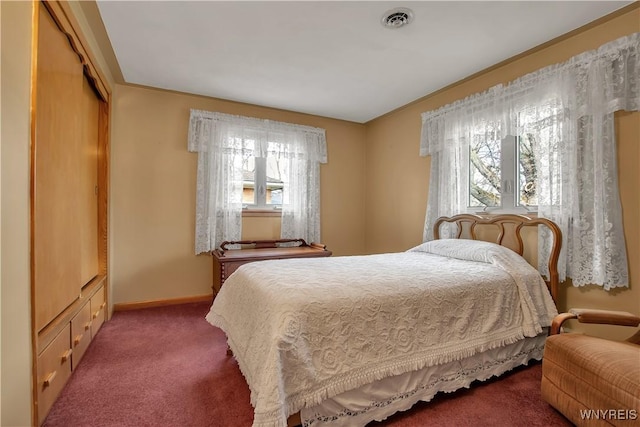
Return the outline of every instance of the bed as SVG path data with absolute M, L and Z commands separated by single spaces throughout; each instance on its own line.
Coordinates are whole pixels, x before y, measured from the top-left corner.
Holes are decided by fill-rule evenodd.
M 502 215 L 485 218 L 475 215 L 463 214 L 438 219 L 434 231 L 435 240 L 421 244 L 404 252 L 358 256 L 262 261 L 244 265 L 228 277 L 205 319 L 226 333 L 229 347 L 251 390 L 251 403 L 254 408 L 254 427 L 298 425 L 311 426 L 359 426 L 409 408 L 418 401 L 430 401 L 437 392 L 451 392 L 541 358 L 548 327 L 557 313 L 554 302 L 558 286 L 557 263 L 562 237 L 557 226 L 549 220 L 515 215 Z M 553 237 L 548 282 L 522 256 L 524 248 L 522 229 L 545 226 Z M 479 240 L 477 230 L 486 226 L 497 227 L 496 243 Z M 440 240 L 440 229 L 455 228 L 455 238 Z

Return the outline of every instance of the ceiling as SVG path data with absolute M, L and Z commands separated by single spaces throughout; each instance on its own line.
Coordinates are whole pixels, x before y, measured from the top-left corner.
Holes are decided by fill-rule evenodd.
M 124 79 L 130 83 L 364 123 L 489 67 L 575 29 L 631 3 L 627 1 L 433 1 L 411 2 L 389 1 L 111 1 L 98 0 L 97 5 Z M 406 27 L 390 29 L 381 24 L 383 13 L 397 7 L 410 8 L 415 16 Z

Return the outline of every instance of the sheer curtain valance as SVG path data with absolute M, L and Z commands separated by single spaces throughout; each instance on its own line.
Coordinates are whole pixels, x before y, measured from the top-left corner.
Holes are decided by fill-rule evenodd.
M 328 162 L 324 129 L 274 121 L 191 109 L 188 144 L 189 151 L 198 153 L 196 216 L 196 233 L 195 252 L 200 253 L 210 251 L 226 240 L 241 240 L 242 224 L 243 161 L 249 157 L 263 158 L 274 156 L 287 163 L 287 176 L 282 177 L 285 187 L 285 201 L 282 206 L 281 238 L 303 238 L 309 242 L 320 240 L 320 191 L 319 164 Z
M 618 186 L 617 157 L 614 127 L 614 112 L 619 110 L 636 111 L 640 110 L 640 33 L 635 33 L 574 57 L 563 63 L 550 66 L 524 76 L 506 85 L 499 85 L 431 112 L 423 112 L 420 155 L 432 157 L 429 196 L 425 226 L 425 241 L 432 238 L 432 225 L 439 216 L 463 212 L 468 209 L 469 173 L 469 143 L 476 138 L 500 138 L 525 135 L 535 138 L 533 146 L 537 175 L 538 215 L 553 219 L 561 228 L 564 240 L 559 269 L 562 281 L 569 275 L 575 286 L 598 284 L 607 289 L 628 286 L 628 270 Z M 550 236 L 541 235 L 539 241 L 539 259 L 541 272 L 546 275 Z

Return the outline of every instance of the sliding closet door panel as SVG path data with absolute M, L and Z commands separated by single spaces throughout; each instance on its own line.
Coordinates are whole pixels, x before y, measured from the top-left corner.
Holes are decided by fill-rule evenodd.
M 79 225 L 81 250 L 80 257 L 81 279 L 82 284 L 86 284 L 98 274 L 98 137 L 99 101 L 90 83 L 84 77 L 82 89 L 82 98 L 81 141 L 81 150 L 80 177 L 81 190 L 79 196 L 80 205 L 79 210 L 80 221 Z
M 79 168 L 80 154 L 78 133 L 82 94 L 83 69 L 78 57 L 73 51 L 66 36 L 60 32 L 49 13 L 40 5 L 37 55 L 38 67 L 36 85 L 36 102 L 34 166 L 34 216 L 33 220 L 34 240 L 34 286 L 36 330 L 40 330 L 59 314 L 79 296 L 81 280 L 78 264 L 81 249 L 78 225 L 79 200 L 78 195 L 81 176 Z

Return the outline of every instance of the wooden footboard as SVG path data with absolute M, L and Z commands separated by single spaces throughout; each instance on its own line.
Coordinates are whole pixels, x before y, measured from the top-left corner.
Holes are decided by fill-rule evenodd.
M 562 241 L 562 234 L 560 229 L 553 221 L 543 218 L 534 218 L 521 215 L 507 214 L 486 217 L 470 214 L 461 214 L 450 217 L 439 217 L 434 224 L 434 239 L 440 239 L 440 226 L 445 223 L 455 223 L 457 227 L 456 238 L 477 240 L 476 229 L 477 225 L 493 225 L 499 227 L 499 234 L 495 242 L 510 249 L 523 256 L 524 246 L 521 232 L 523 227 L 546 226 L 553 235 L 553 245 L 548 262 L 550 275 L 549 280 L 545 280 L 553 299 L 557 303 L 559 280 L 557 267 Z

